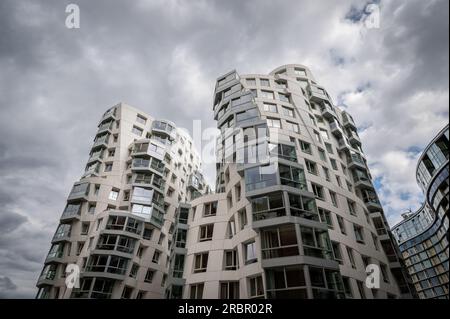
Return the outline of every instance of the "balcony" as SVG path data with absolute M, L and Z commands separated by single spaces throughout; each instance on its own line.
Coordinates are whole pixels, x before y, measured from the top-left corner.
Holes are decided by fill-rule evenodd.
M 370 179 L 366 176 L 360 175 L 356 175 L 355 173 L 354 178 L 355 188 L 359 188 L 365 190 L 363 189 L 368 189 L 373 190 L 374 188 L 372 183 Z
M 153 158 L 149 159 L 135 158 L 132 163 L 132 169 L 137 170 L 147 170 L 151 169 L 157 172 L 162 174 L 164 171 L 165 166 L 164 163 L 158 160 Z
M 96 140 L 95 140 L 92 148 L 101 147 L 99 146 L 104 147 L 106 148 L 108 144 L 109 138 L 109 134 L 106 134 L 96 138 Z
M 334 119 L 336 115 L 334 110 L 332 106 L 327 102 L 323 103 L 322 102 L 320 108 L 321 110 L 322 116 L 328 119 L 328 120 L 332 120 Z
M 71 225 L 69 224 L 60 224 L 52 239 L 52 243 L 54 243 L 64 241 L 70 241 L 71 231 Z
M 338 150 L 341 151 L 350 151 L 351 149 L 351 147 L 346 137 L 344 135 L 338 142 Z
M 381 211 L 382 209 L 381 203 L 380 203 L 378 198 L 375 192 L 366 190 L 362 192 L 363 198 L 364 203 L 365 203 L 367 208 L 372 212 Z
M 88 165 L 85 172 L 82 176 L 82 178 L 94 176 L 98 176 L 100 169 L 100 163 L 94 163 Z
M 353 144 L 361 145 L 361 141 L 359 136 L 358 135 L 355 131 L 350 131 L 349 134 L 349 141 L 352 145 Z
M 79 204 L 68 204 L 65 209 L 60 219 L 62 223 L 63 222 L 69 221 L 75 219 L 79 220 L 80 219 L 81 209 L 81 205 Z
M 349 114 L 344 111 L 342 114 L 343 124 L 344 127 L 348 127 L 351 128 L 356 129 L 356 125 L 353 119 Z
M 69 202 L 70 201 L 75 200 L 87 200 L 87 198 L 89 191 L 89 183 L 84 183 L 80 184 L 77 184 L 73 187 L 71 192 L 68 197 Z
M 104 122 L 109 119 L 115 120 L 116 110 L 115 106 L 114 108 L 112 108 L 104 113 L 102 117 L 101 122 Z
M 62 262 L 64 255 L 64 245 L 60 243 L 56 243 L 58 244 L 54 244 L 50 250 L 46 258 L 45 263 L 54 262 Z
M 328 101 L 328 97 L 323 89 L 318 87 L 314 85 L 310 85 L 309 90 L 310 100 L 319 103 L 326 101 Z
M 334 121 L 335 122 L 331 122 L 330 127 L 331 132 L 337 137 L 338 137 L 338 139 L 342 137 L 343 135 L 343 131 L 338 122 Z
M 55 282 L 53 282 L 56 277 L 56 266 L 54 265 L 47 265 L 44 269 L 43 273 L 39 276 L 37 284 L 37 286 L 44 285 L 51 285 Z
M 100 134 L 107 132 L 111 133 L 111 130 L 114 122 L 113 121 L 109 121 L 100 125 L 97 132 L 97 135 Z
M 87 163 L 89 164 L 94 162 L 96 161 L 100 161 L 102 159 L 103 155 L 103 149 L 93 152 L 89 158 Z
M 175 126 L 173 124 L 166 121 L 162 121 L 154 120 L 151 127 L 152 131 L 160 135 L 162 134 L 167 136 L 171 140 L 175 140 L 177 135 Z
M 350 168 L 357 168 L 366 169 L 366 164 L 363 158 L 360 154 L 353 152 L 351 152 L 351 156 L 348 162 L 349 169 Z

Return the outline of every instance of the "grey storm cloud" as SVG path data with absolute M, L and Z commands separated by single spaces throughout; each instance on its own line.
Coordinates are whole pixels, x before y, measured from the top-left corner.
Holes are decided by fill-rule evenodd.
M 81 177 L 100 116 L 109 107 L 121 101 L 142 109 L 156 118 L 167 118 L 190 131 L 194 119 L 201 119 L 203 128 L 216 126 L 212 116 L 212 95 L 216 78 L 234 68 L 241 73 L 267 73 L 279 65 L 290 63 L 302 63 L 310 66 L 318 81 L 329 89 L 335 100 L 345 104 L 363 129 L 361 136 L 374 175 L 381 182 L 380 195 L 389 217 L 395 222 L 402 210 L 422 200 L 414 178 L 415 157 L 407 150 L 412 147 L 421 149 L 448 120 L 448 1 L 388 0 L 377 1 L 381 7 L 381 28 L 376 30 L 365 30 L 361 20 L 365 2 L 354 0 L 321 2 L 310 0 L 273 1 L 263 0 L 239 1 L 197 1 L 153 0 L 119 1 L 1 0 L 0 8 L 0 297 L 29 298 L 36 295 L 35 284 L 72 184 Z M 67 29 L 64 24 L 66 17 L 65 8 L 71 2 L 80 6 L 81 29 Z M 204 167 L 209 182 L 213 185 L 215 178 L 214 164 Z

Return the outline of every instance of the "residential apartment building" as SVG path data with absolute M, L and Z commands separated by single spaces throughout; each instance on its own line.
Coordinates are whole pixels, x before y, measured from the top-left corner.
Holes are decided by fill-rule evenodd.
M 200 171 L 200 161 L 187 136 L 168 121 L 157 121 L 137 110 L 123 104 L 110 109 L 102 118 L 84 175 L 71 192 L 38 283 L 38 298 L 384 298 L 398 298 L 411 296 L 406 278 L 401 270 L 401 263 L 373 184 L 354 119 L 346 111 L 335 107 L 327 91 L 316 82 L 309 69 L 302 65 L 284 65 L 265 75 L 239 75 L 235 70 L 217 79 L 214 93 L 213 114 L 221 133 L 217 140 L 216 193 L 210 193 Z M 71 263 L 77 264 L 81 270 L 81 286 L 75 290 L 65 286 L 65 267 Z M 379 289 L 366 286 L 366 266 L 377 265 L 380 273 Z
M 404 219 L 391 229 L 398 243 L 401 252 L 404 258 L 405 264 L 420 298 L 425 299 L 449 299 L 449 175 L 449 126 L 447 125 L 430 143 L 425 149 L 419 160 L 416 171 L 417 181 L 425 196 L 425 202 L 416 212 L 404 214 Z
M 380 203 L 375 190 L 354 120 L 346 111 L 335 107 L 326 89 L 318 84 L 308 68 L 302 65 L 284 65 L 267 74 L 239 75 L 235 70 L 217 79 L 213 105 L 214 117 L 221 132 L 217 148 L 217 171 L 216 192 L 193 200 L 188 223 L 187 254 L 184 272 L 185 284 L 183 298 L 388 298 L 411 297 L 410 291 Z M 378 264 L 381 277 L 379 290 L 366 287 L 366 267 L 370 264 Z
M 185 221 L 183 204 L 209 191 L 200 172 L 200 159 L 189 136 L 169 121 L 155 119 L 139 110 L 121 103 L 107 110 L 100 120 L 83 176 L 74 185 L 67 199 L 67 203 L 54 236 L 43 270 L 37 282 L 38 290 L 37 298 L 154 298 L 175 297 L 183 283 L 172 271 L 183 254 L 177 247 L 183 239 L 179 237 Z M 67 264 L 77 264 L 80 270 L 80 287 L 71 289 L 65 285 Z

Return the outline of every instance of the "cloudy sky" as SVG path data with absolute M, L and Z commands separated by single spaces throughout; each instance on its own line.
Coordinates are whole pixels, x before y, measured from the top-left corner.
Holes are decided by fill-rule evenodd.
M 214 126 L 211 109 L 214 80 L 234 68 L 240 73 L 268 73 L 277 66 L 290 63 L 301 63 L 309 66 L 319 82 L 329 90 L 336 104 L 344 105 L 355 118 L 378 190 L 390 222 L 395 223 L 403 210 L 418 208 L 423 197 L 416 183 L 414 171 L 418 156 L 427 143 L 448 121 L 449 87 L 449 2 L 445 0 L 381 0 L 380 28 L 368 29 L 364 23 L 365 1 L 284 1 L 168 1 L 91 1 L 73 0 L 81 9 L 81 29 L 67 29 L 65 8 L 69 1 L 0 0 L 0 297 L 34 297 L 36 291 L 34 286 L 72 184 L 81 176 L 99 119 L 105 109 L 121 101 L 142 109 L 158 118 L 167 118 L 189 129 L 193 119 L 201 119 L 204 126 Z M 209 182 L 214 182 L 214 170 L 206 168 Z

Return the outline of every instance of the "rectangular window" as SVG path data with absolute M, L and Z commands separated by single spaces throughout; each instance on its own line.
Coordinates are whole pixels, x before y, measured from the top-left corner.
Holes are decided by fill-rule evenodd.
M 311 144 L 303 141 L 301 140 L 299 140 L 301 150 L 303 150 L 301 151 L 308 154 L 312 154 L 312 151 Z
M 239 222 L 241 231 L 243 229 L 248 223 L 247 217 L 247 213 L 245 208 L 244 208 L 238 212 Z
M 144 281 L 148 283 L 152 283 L 155 271 L 151 269 L 148 269 L 146 273 L 146 275 Z
M 110 172 L 112 171 L 113 163 L 105 163 L 105 167 L 104 171 L 106 172 Z
M 372 238 L 374 245 L 375 249 L 378 250 L 379 250 L 379 245 L 377 237 L 375 234 L 371 233 L 372 234 Z
M 347 234 L 344 220 L 341 216 L 337 215 L 337 218 L 339 226 L 341 233 L 345 235 L 346 234 Z
M 308 173 L 315 175 L 318 175 L 317 164 L 311 161 L 307 160 L 305 160 L 305 163 Z
M 356 239 L 356 241 L 359 243 L 363 243 L 364 245 L 364 232 L 362 227 L 358 225 L 354 224 L 354 231 Z
M 159 262 L 160 257 L 161 253 L 160 251 L 156 250 L 155 251 L 152 258 L 152 262 L 158 264 Z
M 258 277 L 253 277 L 248 279 L 249 295 L 250 298 L 263 298 L 264 296 L 264 291 L 263 280 L 262 276 L 256 276 Z
M 365 291 L 364 284 L 362 281 L 356 280 L 357 282 L 358 289 L 360 296 L 361 299 L 366 299 L 366 295 Z
M 334 170 L 336 170 L 337 172 L 338 168 L 338 167 L 335 159 L 331 159 L 330 157 L 330 162 L 333 169 Z
M 349 211 L 350 214 L 355 216 L 357 215 L 356 212 L 356 203 L 350 200 L 347 200 Z
M 331 181 L 329 170 L 329 169 L 323 166 L 322 167 L 322 168 L 326 181 Z
M 352 299 L 353 297 L 352 289 L 351 287 L 350 278 L 348 277 L 343 276 L 342 278 L 343 282 L 344 289 L 345 295 L 347 299 Z
M 141 124 L 145 124 L 144 125 L 146 124 L 146 119 L 147 121 L 146 117 L 143 116 L 139 114 L 137 114 L 136 121 L 137 122 Z
M 246 84 L 250 86 L 256 86 L 256 80 L 254 79 L 246 79 Z
M 317 184 L 311 183 L 313 192 L 316 198 L 320 200 L 325 200 L 325 197 L 323 187 Z
M 204 207 L 204 217 L 213 216 L 215 216 L 217 213 L 217 201 L 214 202 L 206 203 Z
M 306 71 L 303 69 L 295 68 L 294 71 L 295 74 L 298 75 L 302 76 L 306 76 Z
M 278 192 L 276 193 L 272 193 L 265 196 L 253 198 L 251 199 L 253 219 L 255 221 L 264 219 L 269 218 L 273 218 L 287 215 L 286 214 L 283 199 L 282 193 Z
M 238 253 L 237 249 L 232 249 L 234 250 L 225 250 L 224 253 L 224 270 L 237 270 L 238 268 Z
M 139 265 L 135 263 L 133 263 L 133 264 L 130 271 L 129 276 L 129 277 L 134 278 L 136 278 L 139 270 Z
M 203 297 L 204 283 L 196 283 L 198 284 L 194 284 L 190 285 L 190 299 L 202 299 Z
M 320 134 L 316 131 L 314 131 L 314 135 L 315 139 L 318 143 L 321 143 L 321 138 Z
M 328 143 L 325 143 L 325 145 L 326 149 L 329 154 L 333 154 L 333 152 L 332 145 Z
M 200 226 L 200 236 L 199 241 L 208 241 L 212 240 L 213 234 L 214 224 L 206 224 L 208 225 L 204 225 Z
M 334 228 L 332 220 L 331 212 L 322 208 L 319 208 L 318 211 L 319 211 L 320 221 L 327 224 L 330 229 L 332 229 Z
M 281 108 L 283 109 L 283 114 L 286 116 L 291 117 L 295 117 L 294 112 L 295 111 L 291 108 L 285 107 Z
M 109 199 L 111 200 L 115 200 L 113 201 L 117 200 L 119 193 L 120 192 L 116 190 L 112 190 L 109 195 Z
M 281 123 L 279 119 L 267 118 L 267 123 L 268 127 L 279 128 L 281 128 Z
M 267 259 L 276 258 L 299 255 L 299 252 L 295 227 L 293 224 L 291 224 L 269 229 L 264 229 L 261 233 L 261 244 L 262 258 Z
M 261 93 L 261 97 L 268 99 L 272 99 L 273 101 L 274 97 L 274 93 L 272 91 L 268 91 L 262 90 Z
M 279 169 L 280 181 L 282 185 L 284 185 L 294 187 L 300 189 L 306 189 L 307 187 L 305 175 L 303 169 L 297 167 L 285 165 L 283 164 L 279 164 Z
M 219 298 L 222 299 L 239 299 L 239 281 L 232 281 L 228 282 L 221 282 L 220 285 L 220 291 Z
M 195 273 L 206 272 L 207 269 L 208 259 L 209 254 L 207 252 L 205 253 L 196 254 L 194 257 L 194 267 L 193 272 Z
M 342 188 L 342 184 L 340 176 L 336 175 L 336 177 L 335 175 L 338 186 Z
M 263 109 L 265 112 L 276 113 L 277 113 L 277 106 L 275 104 L 267 103 L 263 103 Z
M 328 131 L 324 129 L 320 129 L 320 133 L 323 139 L 328 140 L 329 140 L 329 136 Z
M 325 151 L 323 149 L 319 148 L 318 150 L 319 156 L 322 161 L 326 162 L 327 159 L 326 158 Z
M 301 235 L 304 252 L 304 255 L 319 258 L 328 259 L 332 259 L 332 249 L 331 242 L 328 235 L 328 230 L 317 229 L 312 227 L 300 226 Z
M 279 99 L 280 101 L 285 102 L 290 102 L 289 100 L 289 96 L 285 94 L 279 93 L 278 92 Z
M 385 264 L 381 263 L 380 264 L 380 268 L 383 280 L 385 283 L 389 283 L 389 277 L 387 267 Z
M 286 124 L 286 125 L 285 129 L 293 132 L 298 133 L 300 132 L 298 124 L 291 122 L 287 121 Z
M 337 194 L 335 192 L 331 191 L 329 191 L 329 193 L 331 200 L 333 206 L 338 207 L 338 203 Z
M 267 79 L 260 79 L 260 85 L 262 86 L 269 87 L 270 85 L 269 80 Z
M 133 126 L 132 131 L 132 133 L 137 134 L 135 135 L 141 136 L 143 132 L 143 130 L 142 129 L 135 126 Z
M 347 252 L 351 266 L 352 266 L 352 268 L 356 269 L 356 265 L 355 260 L 353 249 L 349 247 L 346 247 Z
M 249 242 L 251 243 L 247 243 L 243 244 L 244 248 L 245 260 L 245 264 L 248 264 L 253 263 L 257 261 L 256 248 L 256 243 L 254 242 Z
M 339 242 L 336 242 L 332 241 L 332 245 L 333 251 L 334 259 L 340 263 L 338 264 L 343 264 L 343 261 L 341 247 Z

